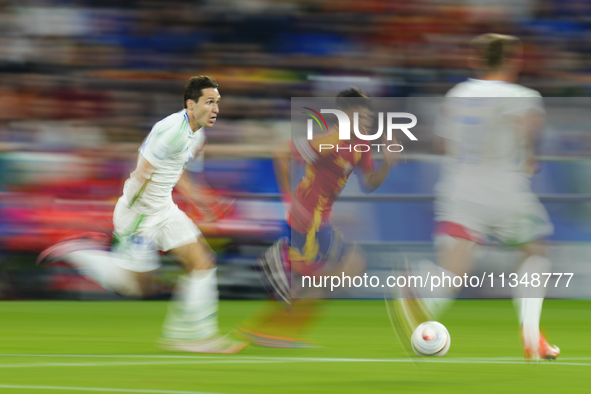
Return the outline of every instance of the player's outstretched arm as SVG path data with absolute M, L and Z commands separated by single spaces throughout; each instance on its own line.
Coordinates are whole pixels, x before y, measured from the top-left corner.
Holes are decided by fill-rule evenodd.
M 524 161 L 524 169 L 527 174 L 532 175 L 539 171 L 539 165 L 536 158 L 536 148 L 538 139 L 545 122 L 545 118 L 543 112 L 533 109 L 518 118 L 518 126 L 523 135 L 523 138 L 525 142 L 525 148 L 527 155 Z
M 233 210 L 235 201 L 232 199 L 222 196 L 215 191 L 211 187 L 205 179 L 203 172 L 184 171 L 176 186 L 176 190 L 183 196 L 185 200 L 191 204 L 202 213 L 206 222 L 210 222 L 218 220 L 228 215 Z
M 368 172 L 363 172 L 363 177 L 362 178 L 364 185 L 365 190 L 369 193 L 371 193 L 377 189 L 383 183 L 387 176 L 391 167 L 397 163 L 399 157 L 399 153 L 387 151 L 384 151 L 384 162 L 376 169 L 372 171 Z

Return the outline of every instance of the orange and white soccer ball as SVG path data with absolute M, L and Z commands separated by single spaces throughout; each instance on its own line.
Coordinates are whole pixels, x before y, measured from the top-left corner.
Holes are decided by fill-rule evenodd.
M 449 351 L 451 340 L 450 335 L 446 327 L 441 323 L 434 321 L 429 321 L 421 324 L 415 329 L 411 337 L 412 349 L 417 356 L 443 356 Z

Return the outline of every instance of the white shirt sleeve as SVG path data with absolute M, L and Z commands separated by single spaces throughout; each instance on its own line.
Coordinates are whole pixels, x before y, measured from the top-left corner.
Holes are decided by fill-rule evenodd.
M 523 115 L 533 110 L 545 114 L 542 96 L 535 90 L 524 88 L 520 97 L 514 97 L 503 99 L 503 114 L 517 116 Z
M 156 168 L 161 167 L 163 163 L 175 155 L 181 152 L 186 143 L 186 136 L 183 134 L 187 132 L 175 122 L 167 118 L 155 124 L 150 133 L 142 145 L 140 149 L 141 154 Z

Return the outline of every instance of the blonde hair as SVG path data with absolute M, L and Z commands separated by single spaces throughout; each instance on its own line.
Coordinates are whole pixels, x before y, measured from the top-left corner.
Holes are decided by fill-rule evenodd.
M 522 47 L 520 39 L 514 36 L 491 33 L 487 33 L 476 37 L 471 42 L 472 56 L 481 61 L 484 67 L 488 71 L 497 71 L 503 66 L 505 59 L 518 57 L 521 53 Z

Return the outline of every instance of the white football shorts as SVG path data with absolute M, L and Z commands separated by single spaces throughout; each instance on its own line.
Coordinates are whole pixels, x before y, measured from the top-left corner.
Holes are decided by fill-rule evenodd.
M 136 272 L 146 272 L 154 270 L 162 266 L 158 251 L 168 251 L 174 248 L 189 244 L 197 241 L 201 233 L 194 223 L 176 204 L 172 204 L 160 213 L 156 215 L 142 215 L 128 208 L 126 199 L 122 197 L 117 203 L 113 214 L 114 232 L 117 242 L 113 251 L 121 254 L 122 259 L 117 259 L 117 264 L 125 269 Z
M 435 218 L 437 222 L 448 222 L 457 224 L 468 230 L 478 238 L 483 239 L 486 235 L 491 236 L 508 245 L 520 245 L 547 237 L 553 233 L 553 228 L 546 210 L 537 197 L 529 188 L 519 187 L 515 188 L 490 184 L 483 185 L 486 181 L 475 181 L 456 185 L 454 192 L 438 195 L 435 204 Z

